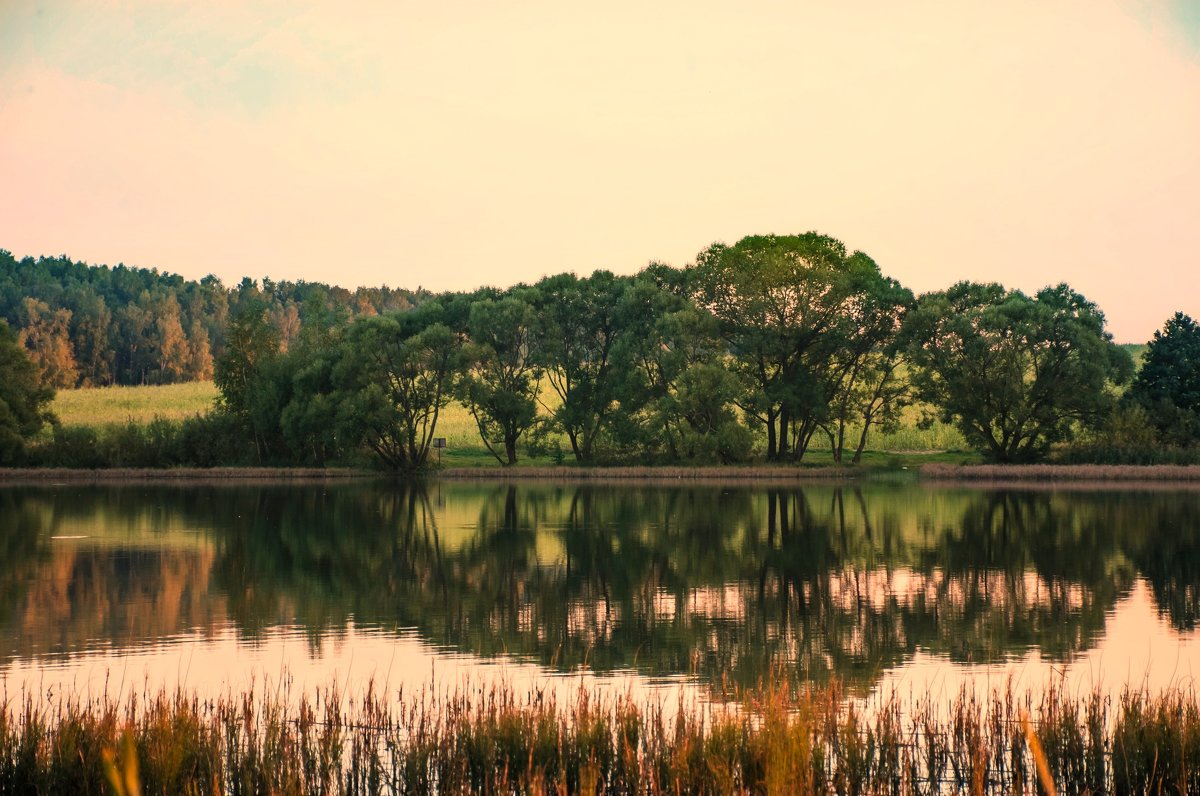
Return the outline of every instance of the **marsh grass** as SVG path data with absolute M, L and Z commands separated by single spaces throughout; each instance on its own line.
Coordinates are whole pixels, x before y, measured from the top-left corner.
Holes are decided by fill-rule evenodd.
M 1037 700 L 1002 690 L 983 696 L 963 691 L 946 706 L 926 698 L 903 705 L 895 699 L 869 707 L 846 697 L 837 684 L 828 688 L 767 686 L 736 695 L 730 707 L 679 703 L 673 712 L 626 697 L 601 697 L 582 689 L 565 705 L 546 692 L 500 686 L 384 693 L 371 686 L 355 698 L 347 698 L 335 687 L 298 698 L 272 690 L 207 699 L 181 691 L 124 699 L 68 699 L 48 706 L 27 693 L 0 708 L 0 793 L 104 793 L 106 783 L 119 784 L 118 792 L 165 793 L 616 793 L 1038 793 L 1038 768 L 1043 768 L 1058 794 L 1196 792 L 1200 786 L 1200 717 L 1194 692 L 1174 691 L 1159 695 L 1129 692 L 1115 704 L 1097 694 L 1076 698 L 1051 685 Z
M 1057 480 L 1102 482 L 1109 481 L 1151 481 L 1183 483 L 1200 481 L 1200 465 L 1076 465 L 1042 464 L 1006 465 L 996 464 L 974 464 L 963 466 L 948 463 L 932 462 L 922 466 L 920 472 L 921 478 L 931 480 L 985 482 L 1024 481 L 1043 483 Z

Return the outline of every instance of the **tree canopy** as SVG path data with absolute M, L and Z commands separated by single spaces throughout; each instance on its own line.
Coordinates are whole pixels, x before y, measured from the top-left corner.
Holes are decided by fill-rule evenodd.
M 4 320 L 0 320 L 0 464 L 7 465 L 18 463 L 24 451 L 25 443 L 53 418 L 47 409 L 54 396 L 53 388 L 39 382 L 37 368 Z
M 10 252 L 0 249 L 0 319 L 7 320 L 35 360 L 43 379 L 59 387 L 153 384 L 210 379 L 214 359 L 225 352 L 230 323 L 249 303 L 260 302 L 285 351 L 305 325 L 332 313 L 367 316 L 412 308 L 428 297 L 427 291 L 365 287 L 352 291 L 319 283 L 245 279 L 229 287 L 212 275 L 197 281 L 153 269 L 85 264 L 64 256 L 15 259 Z
M 1156 330 L 1146 349 L 1139 372 L 1129 391 L 1129 398 L 1147 411 L 1151 420 L 1166 441 L 1184 445 L 1200 442 L 1200 324 L 1180 311 L 1166 322 L 1161 330 Z
M 919 397 L 937 408 L 944 422 L 952 423 L 990 459 L 1000 462 L 1030 461 L 1045 456 L 1051 445 L 1067 439 L 1077 425 L 1095 426 L 1115 404 L 1110 386 L 1128 381 L 1133 362 L 1104 329 L 1104 316 L 1093 304 L 1064 284 L 1041 290 L 1033 297 L 995 285 L 960 282 L 947 290 L 923 295 L 905 323 L 912 369 L 911 379 Z
M 388 469 L 413 473 L 425 465 L 435 434 L 439 413 L 451 399 L 453 386 L 463 363 L 462 339 L 441 322 L 442 308 L 433 301 L 411 312 L 363 319 L 351 325 L 342 343 L 333 377 L 339 427 L 347 439 L 359 439 Z
M 437 295 L 384 288 L 349 291 L 320 284 L 245 280 L 228 289 L 212 276 L 196 282 L 151 270 L 86 266 L 64 258 L 16 259 L 0 250 L 0 315 L 15 318 L 16 341 L 40 385 L 155 383 L 211 377 L 222 393 L 211 434 L 195 423 L 188 439 L 236 440 L 236 456 L 264 463 L 317 464 L 369 456 L 386 468 L 409 472 L 424 467 L 443 407 L 456 398 L 475 421 L 482 444 L 504 465 L 516 463 L 522 446 L 561 458 L 563 443 L 577 462 L 736 462 L 754 458 L 797 461 L 824 439 L 835 463 L 860 460 L 872 430 L 895 425 L 908 404 L 923 401 L 993 461 L 1027 461 L 1044 457 L 1082 428 L 1097 427 L 1114 406 L 1113 387 L 1130 376 L 1130 358 L 1113 344 L 1097 307 L 1063 284 L 1031 296 L 993 284 L 962 283 L 920 298 L 882 272 L 873 258 L 823 234 L 798 235 L 761 235 L 709 246 L 684 268 L 654 263 L 635 275 L 557 273 L 530 285 Z M 1129 396 L 1155 420 L 1162 435 L 1200 437 L 1195 322 L 1180 313 L 1152 341 L 1145 370 Z M 89 445 L 80 438 L 71 453 L 87 453 Z
M 841 241 L 811 231 L 801 236 L 748 236 L 732 246 L 715 244 L 699 254 L 693 273 L 693 297 L 697 305 L 714 316 L 732 357 L 732 368 L 747 386 L 740 404 L 747 414 L 766 427 L 768 459 L 802 456 L 818 427 L 828 419 L 828 406 L 839 389 L 853 389 L 855 365 L 897 330 L 899 313 L 912 296 L 893 281 L 884 278 L 875 262 L 859 251 L 849 255 Z

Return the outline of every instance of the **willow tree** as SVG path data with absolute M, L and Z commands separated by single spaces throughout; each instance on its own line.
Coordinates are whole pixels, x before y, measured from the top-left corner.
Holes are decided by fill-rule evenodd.
M 475 420 L 483 443 L 503 466 L 517 463 L 517 441 L 537 422 L 537 403 L 542 371 L 537 363 L 534 336 L 538 316 L 530 300 L 536 300 L 536 291 L 524 289 L 499 299 L 482 298 L 470 303 L 467 325 L 470 341 L 464 350 L 466 365 L 457 393 Z
M 615 430 L 631 449 L 640 449 L 643 455 L 660 460 L 714 461 L 731 462 L 748 457 L 754 437 L 739 420 L 735 405 L 741 391 L 738 378 L 726 368 L 726 348 L 713 317 L 695 306 L 689 297 L 688 272 L 653 263 L 633 279 L 620 304 L 623 333 L 618 341 L 616 358 L 622 372 L 618 418 Z
M 799 236 L 747 236 L 734 245 L 715 244 L 699 254 L 693 270 L 693 299 L 715 317 L 732 356 L 732 366 L 747 387 L 740 406 L 767 429 L 767 458 L 802 455 L 815 431 L 827 419 L 833 392 L 846 382 L 842 371 L 853 364 L 845 354 L 865 339 L 874 340 L 874 334 L 863 331 L 876 321 L 870 308 L 879 302 L 874 298 L 901 290 L 883 277 L 874 261 L 859 252 L 848 255 L 842 242 L 811 231 Z M 896 301 L 904 301 L 902 290 Z
M 588 278 L 579 278 L 567 272 L 538 281 L 538 321 L 536 339 L 538 361 L 559 401 L 552 409 L 553 420 L 567 436 L 577 461 L 586 462 L 593 458 L 596 442 L 617 401 L 619 380 L 614 363 L 614 346 L 622 331 L 622 320 L 619 308 L 629 280 L 605 271 L 597 271 Z
M 359 319 L 348 327 L 341 345 L 341 358 L 333 373 L 336 389 L 331 401 L 338 407 L 338 422 L 345 439 L 359 439 L 387 469 L 407 473 L 416 472 L 426 465 L 440 413 L 452 397 L 453 382 L 462 365 L 462 337 L 440 322 L 441 308 L 434 301 L 410 311 Z
M 947 290 L 923 295 L 906 320 L 907 352 L 913 366 L 911 378 L 918 397 L 938 408 L 943 422 L 952 423 L 991 461 L 1022 462 L 1044 458 L 1053 444 L 1068 439 L 1076 427 L 1095 427 L 1106 418 L 1116 402 L 1110 386 L 1129 380 L 1133 362 L 1105 330 L 1103 312 L 1065 284 L 1045 288 L 1033 297 L 992 284 L 960 282 Z

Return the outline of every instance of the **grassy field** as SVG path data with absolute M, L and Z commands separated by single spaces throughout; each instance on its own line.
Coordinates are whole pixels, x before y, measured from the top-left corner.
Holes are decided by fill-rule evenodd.
M 218 396 L 217 388 L 210 382 L 193 382 L 174 385 L 88 388 L 58 391 L 52 407 L 53 412 L 64 426 L 81 426 L 99 428 L 130 423 L 145 423 L 158 417 L 174 420 L 184 419 L 209 410 Z
M 59 391 L 51 408 L 64 426 L 102 429 L 134 423 L 144 424 L 158 417 L 178 421 L 210 410 L 219 393 L 211 382 L 195 382 L 176 385 L 90 388 Z M 956 429 L 937 422 L 927 429 L 917 428 L 921 411 L 914 407 L 906 410 L 904 424 L 897 431 L 887 434 L 871 432 L 864 460 L 867 464 L 891 464 L 911 458 L 929 462 L 929 456 L 914 456 L 934 452 L 958 452 L 966 449 L 965 441 Z M 461 404 L 452 403 L 440 413 L 437 435 L 447 439 L 447 447 L 442 456 L 444 465 L 462 467 L 493 465 L 495 460 L 482 444 L 473 418 Z M 832 459 L 823 435 L 815 438 L 804 461 L 827 465 Z M 544 465 L 556 463 L 557 456 L 546 456 L 535 459 L 523 458 L 523 463 Z M 568 440 L 564 436 L 558 441 L 565 461 L 571 458 Z M 958 462 L 962 457 L 953 453 L 938 460 Z M 549 403 L 551 394 L 543 397 Z

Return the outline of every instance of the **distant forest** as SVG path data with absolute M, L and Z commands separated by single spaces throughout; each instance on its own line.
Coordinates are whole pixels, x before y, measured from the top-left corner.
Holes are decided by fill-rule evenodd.
M 324 319 L 378 315 L 410 308 L 429 296 L 428 292 L 384 287 L 350 289 L 318 283 L 245 279 L 230 287 L 211 275 L 197 281 L 152 269 L 86 264 L 63 256 L 15 259 L 11 253 L 0 248 L 0 319 L 6 320 L 39 369 L 42 383 L 56 387 L 158 384 L 212 379 L 214 362 L 225 352 L 230 322 L 242 308 L 258 302 L 265 304 L 270 322 L 276 329 L 283 352 L 295 340 L 307 318 L 319 315 Z

